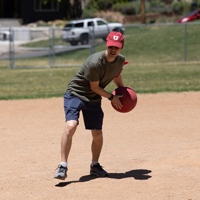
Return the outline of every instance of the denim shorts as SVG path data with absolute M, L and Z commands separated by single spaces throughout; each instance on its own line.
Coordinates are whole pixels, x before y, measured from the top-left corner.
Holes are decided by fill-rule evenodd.
M 64 103 L 65 117 L 66 121 L 73 120 L 77 121 L 79 124 L 79 119 L 80 111 L 82 111 L 85 127 L 86 129 L 93 130 L 102 130 L 102 127 L 104 114 L 101 107 L 101 101 L 95 102 L 86 102 L 81 100 L 77 97 L 70 93 L 65 93 L 64 98 Z

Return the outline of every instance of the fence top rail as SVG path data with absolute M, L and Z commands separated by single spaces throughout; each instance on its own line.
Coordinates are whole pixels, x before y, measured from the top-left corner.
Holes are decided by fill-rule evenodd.
M 57 30 L 65 30 L 64 26 L 63 28 L 59 27 L 35 27 L 34 29 L 27 27 L 0 27 L 0 31 L 8 31 L 12 29 L 16 31 L 22 31 L 20 30 L 27 31 L 46 31 L 51 29 L 52 31 L 52 29 Z M 156 26 L 175 26 L 180 25 L 178 26 L 191 25 L 200 25 L 200 22 L 191 22 L 187 23 L 159 23 L 143 24 L 132 24 L 122 25 L 125 27 L 139 27 Z
M 190 25 L 198 25 L 199 24 L 200 26 L 200 22 L 192 22 L 188 23 L 159 23 L 145 24 L 132 24 L 124 25 L 124 27 L 139 27 L 154 26 L 173 26 L 176 25 L 174 26 L 181 25 L 179 26 Z

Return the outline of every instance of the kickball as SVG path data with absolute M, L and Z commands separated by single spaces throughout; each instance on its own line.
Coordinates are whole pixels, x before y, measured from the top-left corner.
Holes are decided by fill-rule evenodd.
M 122 95 L 124 96 L 120 98 L 120 100 L 123 106 L 121 109 L 117 108 L 111 103 L 114 109 L 119 112 L 124 113 L 128 112 L 135 108 L 135 107 L 137 103 L 137 96 L 134 90 L 128 87 L 119 87 L 113 91 L 112 94 L 115 95 Z

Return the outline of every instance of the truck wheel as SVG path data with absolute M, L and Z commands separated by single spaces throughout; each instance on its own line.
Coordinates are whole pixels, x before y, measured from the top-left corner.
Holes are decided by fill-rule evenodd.
M 73 46 L 77 45 L 78 43 L 78 41 L 72 41 L 69 43 Z
M 81 44 L 84 45 L 89 43 L 89 35 L 87 34 L 82 34 L 80 38 Z
M 123 34 L 123 30 L 121 28 L 117 27 L 118 28 L 114 28 L 113 31 L 116 31 L 121 33 L 122 34 Z

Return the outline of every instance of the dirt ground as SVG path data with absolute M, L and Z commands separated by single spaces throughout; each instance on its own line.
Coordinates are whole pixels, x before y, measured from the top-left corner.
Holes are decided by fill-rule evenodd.
M 80 124 L 74 137 L 73 144 L 69 160 L 68 178 L 64 181 L 60 181 L 53 178 L 55 170 L 60 162 L 60 141 L 65 122 L 64 122 L 63 99 L 59 98 L 24 100 L 18 100 L 0 101 L 0 200 L 64 200 L 68 199 L 77 200 L 108 200 L 169 200 L 200 200 L 200 98 L 200 92 L 183 93 L 138 94 L 138 103 L 134 110 L 128 113 L 118 113 L 111 106 L 109 100 L 103 99 L 103 109 L 105 114 L 105 118 L 103 127 L 104 131 L 104 145 L 100 160 L 101 165 L 111 174 L 108 178 L 96 178 L 89 175 L 89 167 L 91 160 L 91 153 L 90 149 L 91 141 L 91 136 L 90 131 L 85 131 L 82 116 L 80 118 Z

